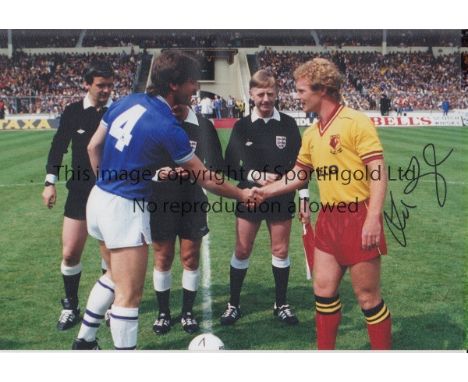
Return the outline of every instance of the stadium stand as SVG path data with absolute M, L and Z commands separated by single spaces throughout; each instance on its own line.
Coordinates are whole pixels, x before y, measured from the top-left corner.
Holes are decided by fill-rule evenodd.
M 462 30 L 461 33 L 461 43 L 462 47 L 468 47 L 468 30 Z
M 425 46 L 429 47 L 436 46 L 441 47 L 439 46 L 453 47 L 460 46 L 460 35 L 459 30 L 439 30 L 435 29 L 431 30 L 424 29 L 406 30 L 391 30 L 393 29 L 387 31 L 387 46 Z
M 114 91 L 112 97 L 116 99 L 131 93 L 135 77 L 136 69 L 139 64 L 140 56 L 136 55 L 116 54 L 112 55 L 82 54 L 67 54 L 59 53 L 40 55 L 29 55 L 17 51 L 11 59 L 0 55 L 0 90 L 10 114 L 33 113 L 47 113 L 60 114 L 67 104 L 83 97 L 85 92 L 83 88 L 82 77 L 86 65 L 93 60 L 105 60 L 112 63 L 115 70 L 116 76 Z
M 13 45 L 17 47 L 24 48 L 56 47 L 72 47 L 76 46 L 80 34 L 80 30 L 73 29 L 69 30 L 62 30 L 32 29 L 27 29 L 23 30 L 12 30 Z
M 363 110 L 376 110 L 381 96 L 384 92 L 391 99 L 404 97 L 407 110 L 436 110 L 445 98 L 449 99 L 450 104 L 455 108 L 468 108 L 467 98 L 462 94 L 460 81 L 461 75 L 459 61 L 459 54 L 440 55 L 436 57 L 431 52 L 401 53 L 393 53 L 385 55 L 373 52 L 334 52 L 332 53 L 320 53 L 321 56 L 333 60 L 344 74 L 345 78 L 344 92 L 345 100 L 351 107 Z M 277 75 L 280 86 L 280 110 L 301 110 L 298 101 L 294 99 L 295 95 L 294 82 L 292 73 L 299 64 L 319 55 L 314 53 L 307 52 L 278 52 L 267 48 L 257 54 L 258 67 L 270 70 Z
M 382 45 L 382 30 L 359 30 L 355 31 L 351 30 L 319 30 L 318 33 L 320 44 L 324 46 L 377 46 Z
M 269 30 L 152 30 L 88 30 L 83 42 L 83 46 L 122 46 L 137 45 L 143 48 L 178 48 L 182 47 L 186 48 L 241 47 L 257 47 L 261 45 L 314 45 L 314 41 L 309 30 L 285 30 L 280 33 Z
M 382 46 L 385 38 L 388 46 L 460 46 L 460 30 L 387 30 L 385 34 L 382 30 L 290 30 L 194 30 L 159 30 L 155 29 L 135 30 L 116 29 L 108 30 L 103 29 L 79 30 L 39 30 L 31 29 L 29 30 L 12 30 L 13 42 L 16 48 L 75 47 L 79 42 L 81 33 L 83 33 L 83 47 L 107 47 L 138 46 L 142 48 L 172 48 L 241 47 L 276 46 Z M 0 47 L 6 47 L 7 39 L 7 30 L 0 30 Z
M 7 30 L 0 30 L 0 48 L 7 48 L 8 38 Z
M 427 30 L 423 29 L 417 30 L 397 30 L 391 29 L 386 31 L 386 38 L 382 30 L 317 30 L 321 46 L 381 46 L 385 38 L 388 46 L 459 46 L 460 42 L 460 37 L 459 30 Z
M 215 83 L 214 60 L 226 59 L 231 66 L 240 49 L 244 49 L 251 74 L 262 67 L 275 72 L 280 84 L 280 109 L 288 111 L 300 110 L 300 105 L 295 99 L 295 89 L 292 73 L 297 65 L 320 54 L 336 62 L 345 76 L 344 90 L 345 100 L 352 107 L 363 110 L 378 110 L 381 95 L 385 94 L 395 102 L 402 99 L 406 110 L 440 110 L 441 101 L 448 99 L 452 108 L 467 108 L 468 68 L 466 48 L 459 54 L 459 46 L 468 47 L 467 30 L 120 30 L 12 30 L 13 57 L 8 42 L 8 31 L 0 29 L 0 96 L 7 106 L 7 114 L 36 113 L 60 114 L 66 104 L 83 96 L 83 91 L 80 76 L 85 64 L 98 57 L 112 61 L 117 73 L 117 79 L 113 98 L 117 99 L 135 90 L 145 91 L 152 56 L 160 49 L 181 48 L 196 52 L 205 69 L 206 81 Z M 397 47 L 400 51 L 388 51 L 384 56 L 385 47 Z M 296 46 L 295 52 L 285 50 L 287 46 Z M 111 52 L 106 55 L 91 52 Z M 244 95 L 244 101 L 248 102 L 248 96 Z M 224 106 L 223 116 L 228 112 Z
M 468 53 L 464 53 L 462 56 L 462 68 L 463 76 L 462 89 L 463 89 L 465 93 L 465 95 L 468 90 Z

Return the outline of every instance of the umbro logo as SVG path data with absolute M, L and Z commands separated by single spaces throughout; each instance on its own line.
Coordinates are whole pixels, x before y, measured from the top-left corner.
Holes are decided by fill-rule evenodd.
M 250 146 L 254 143 L 251 141 L 247 141 L 245 144 L 245 146 Z
M 79 134 L 82 134 L 86 131 L 82 129 L 78 129 L 80 130 L 77 130 L 78 135 Z

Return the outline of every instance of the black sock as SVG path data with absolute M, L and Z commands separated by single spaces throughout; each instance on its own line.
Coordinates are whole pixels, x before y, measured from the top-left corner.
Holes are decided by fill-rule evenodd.
M 243 282 L 248 268 L 242 269 L 234 268 L 231 264 L 230 269 L 230 304 L 234 306 L 239 306 L 240 302 L 240 295 Z
M 183 303 L 182 312 L 192 312 L 195 298 L 197 293 L 197 291 L 191 291 L 184 288 L 183 291 Z
M 290 267 L 281 268 L 272 266 L 272 271 L 274 276 L 275 284 L 276 303 L 277 307 L 279 307 L 286 304 L 286 298 L 288 283 Z
M 82 272 L 80 272 L 76 274 L 71 276 L 63 275 L 62 273 L 64 283 L 65 295 L 71 304 L 74 309 L 78 306 L 78 290 L 80 281 L 81 273 Z
M 170 311 L 169 306 L 170 288 L 166 290 L 161 292 L 162 291 L 156 291 L 156 298 L 160 313 L 169 313 Z

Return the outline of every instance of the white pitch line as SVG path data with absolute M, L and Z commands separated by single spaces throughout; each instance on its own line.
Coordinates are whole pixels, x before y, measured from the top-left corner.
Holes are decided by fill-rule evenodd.
M 26 183 L 20 183 L 0 184 L 0 187 L 20 187 L 31 186 L 44 185 L 44 182 L 30 182 Z M 64 184 L 67 182 L 63 181 L 59 181 L 61 182 L 57 182 L 54 184 Z
M 460 181 L 446 181 L 446 184 L 459 185 L 466 185 L 467 183 L 468 182 Z M 434 180 L 426 180 L 422 179 L 424 180 L 419 180 L 419 182 L 426 183 L 434 183 Z M 441 180 L 439 184 L 442 184 Z
M 211 275 L 210 252 L 210 240 L 209 233 L 203 238 L 201 247 L 202 269 L 202 300 L 203 320 L 201 326 L 204 332 L 212 332 L 212 308 L 211 285 Z

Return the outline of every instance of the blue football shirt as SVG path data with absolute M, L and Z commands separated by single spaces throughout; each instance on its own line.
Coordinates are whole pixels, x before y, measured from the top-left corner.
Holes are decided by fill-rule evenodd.
M 151 192 L 150 182 L 159 164 L 167 153 L 178 164 L 183 164 L 192 158 L 194 154 L 187 135 L 172 113 L 168 104 L 159 98 L 140 93 L 128 96 L 117 102 L 113 103 L 104 115 L 101 123 L 108 128 L 104 144 L 97 180 L 98 187 L 110 193 L 129 199 L 139 199 L 148 198 Z

